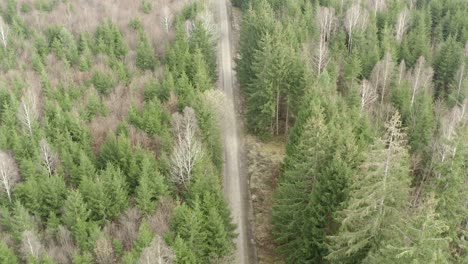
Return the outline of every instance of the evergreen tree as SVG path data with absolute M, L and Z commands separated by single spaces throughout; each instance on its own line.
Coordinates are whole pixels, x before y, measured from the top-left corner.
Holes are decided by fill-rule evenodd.
M 103 182 L 103 186 L 104 190 L 107 200 L 106 216 L 112 219 L 116 217 L 126 209 L 128 205 L 128 193 L 124 175 L 122 173 L 119 169 L 110 164 L 108 164 L 106 168 L 100 176 Z
M 72 229 L 76 226 L 78 222 L 83 221 L 87 221 L 89 216 L 89 212 L 80 192 L 76 190 L 69 193 L 67 198 L 64 204 L 64 213 L 62 218 L 63 222 L 67 226 Z
M 450 255 L 449 243 L 450 239 L 445 234 L 448 228 L 446 224 L 435 211 L 437 202 L 431 194 L 426 202 L 421 205 L 413 214 L 407 226 L 399 236 L 397 239 L 389 241 L 382 249 L 369 255 L 364 261 L 366 263 L 431 263 L 452 263 Z
M 144 71 L 145 70 L 154 70 L 154 69 L 156 65 L 156 61 L 155 52 L 144 31 L 140 31 L 139 34 L 139 38 L 136 50 L 136 64 L 138 68 Z
M 194 264 L 199 263 L 195 254 L 192 250 L 192 249 L 188 244 L 188 243 L 178 236 L 177 236 L 174 243 L 173 248 L 176 255 L 176 259 L 175 263 L 180 264 Z
M 449 37 L 447 41 L 440 47 L 440 49 L 435 58 L 433 68 L 434 66 L 434 82 L 437 96 L 445 96 L 449 94 L 451 86 L 455 79 L 456 74 L 460 64 L 463 57 L 462 50 L 460 46 L 453 37 Z
M 328 261 L 337 262 L 361 261 L 368 255 L 379 251 L 387 241 L 395 236 L 395 229 L 401 227 L 402 221 L 408 201 L 410 180 L 409 175 L 409 161 L 408 152 L 405 145 L 405 135 L 401 128 L 400 116 L 397 112 L 386 125 L 386 134 L 384 138 L 378 141 L 367 155 L 366 160 L 353 180 L 346 208 L 339 212 L 338 220 L 341 224 L 338 234 L 330 237 L 329 249 L 330 253 L 327 257 Z
M 6 245 L 2 242 L 0 242 L 0 263 L 5 264 L 15 264 L 19 263 L 17 258 L 12 250 Z

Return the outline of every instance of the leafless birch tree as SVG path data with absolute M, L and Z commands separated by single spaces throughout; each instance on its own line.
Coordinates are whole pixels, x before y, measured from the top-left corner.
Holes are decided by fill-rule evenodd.
M 56 168 L 59 158 L 58 160 L 58 155 L 54 152 L 49 144 L 46 139 L 42 139 L 39 143 L 40 153 L 42 163 L 47 169 L 49 176 L 52 176 Z
M 441 162 L 444 162 L 447 156 L 455 156 L 457 148 L 457 144 L 450 144 L 454 137 L 455 139 L 457 129 L 460 124 L 466 117 L 466 110 L 468 103 L 468 99 L 464 99 L 466 100 L 453 108 L 451 112 L 444 116 L 442 120 L 442 130 L 440 144 L 440 156 Z
M 408 78 L 411 82 L 411 104 L 410 102 L 411 107 L 413 106 L 415 99 L 416 95 L 421 88 L 422 87 L 426 87 L 427 89 L 430 85 L 432 80 L 433 72 L 432 68 L 430 67 L 425 67 L 426 62 L 424 57 L 421 56 L 418 60 L 416 64 L 414 69 L 409 73 L 408 74 Z
M 347 11 L 345 17 L 345 28 L 348 34 L 348 48 L 350 52 L 352 49 L 352 37 L 353 33 L 357 31 L 361 31 L 365 29 L 367 25 L 369 17 L 368 12 L 360 7 L 359 3 L 354 3 Z
M 165 29 L 166 33 L 169 33 L 170 28 L 172 24 L 173 16 L 171 11 L 167 4 L 164 4 L 163 8 L 162 6 L 161 21 Z
M 140 264 L 170 264 L 174 263 L 175 255 L 169 247 L 168 247 L 160 236 L 156 235 L 151 244 L 143 250 L 137 263 Z
M 398 85 L 400 85 L 402 80 L 405 78 L 406 72 L 406 64 L 404 60 L 402 60 L 399 65 L 398 70 Z
M 32 131 L 34 123 L 38 120 L 39 116 L 39 107 L 37 101 L 37 97 L 33 90 L 31 89 L 27 91 L 26 92 L 21 99 L 20 105 L 17 116 L 22 125 L 27 129 L 30 135 L 32 135 Z
M 386 93 L 386 89 L 392 77 L 394 68 L 394 63 L 390 53 L 387 52 L 383 59 L 376 64 L 372 72 L 371 77 L 372 82 L 376 89 L 376 90 L 380 91 L 380 103 L 383 103 Z
M 211 41 L 215 42 L 218 39 L 219 35 L 218 26 L 216 22 L 212 12 L 207 4 L 205 4 L 205 7 L 203 12 L 201 12 L 198 18 L 201 22 L 202 25 L 206 32 L 210 35 L 211 39 Z
M 409 16 L 409 12 L 407 8 L 404 9 L 404 10 L 400 12 L 395 26 L 395 37 L 398 43 L 401 43 L 404 34 L 408 28 Z
M 374 11 L 374 16 L 376 16 L 378 12 L 384 11 L 387 7 L 386 2 L 386 0 L 370 0 L 368 1 L 369 9 Z
M 366 80 L 363 80 L 360 90 L 361 100 L 361 105 L 360 112 L 363 113 L 365 109 L 368 109 L 377 98 L 378 96 L 375 88 L 372 84 L 372 83 Z
M 9 29 L 8 25 L 4 22 L 3 18 L 0 15 L 0 35 L 4 48 L 7 48 L 7 44 L 8 40 Z
M 0 151 L 0 190 L 4 191 L 7 195 L 9 202 L 13 201 L 12 200 L 12 190 L 15 184 L 19 181 L 19 177 L 18 170 L 15 160 L 11 156 L 11 155 L 3 151 Z
M 329 61 L 328 54 L 329 56 L 328 46 L 328 42 L 335 25 L 335 11 L 333 8 L 321 7 L 317 12 L 317 21 L 319 25 L 320 29 L 320 33 L 319 37 L 318 48 L 315 49 L 315 53 L 313 57 L 315 67 L 318 75 L 322 74 L 322 71 L 327 65 Z
M 38 260 L 42 257 L 44 250 L 42 245 L 35 233 L 29 230 L 25 230 L 22 235 L 21 252 L 22 253 L 25 260 L 26 260 L 30 257 L 32 257 L 36 260 Z
M 175 113 L 173 116 L 173 131 L 176 141 L 174 150 L 171 157 L 171 164 L 172 162 L 171 170 L 172 180 L 176 183 L 185 187 L 187 183 L 191 180 L 193 169 L 195 165 L 202 155 L 202 149 L 198 137 L 198 125 L 194 110 L 192 108 L 186 107 L 183 112 L 183 114 Z

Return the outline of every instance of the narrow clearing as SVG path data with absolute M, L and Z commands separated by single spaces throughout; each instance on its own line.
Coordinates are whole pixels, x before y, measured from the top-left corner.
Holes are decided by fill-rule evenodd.
M 251 243 L 248 216 L 248 209 L 249 199 L 246 191 L 247 187 L 246 176 L 242 171 L 239 156 L 240 151 L 239 126 L 237 122 L 234 99 L 237 87 L 234 83 L 233 64 L 233 56 L 231 48 L 231 26 L 228 11 L 229 0 L 215 0 L 216 2 L 219 14 L 219 64 L 219 70 L 220 85 L 230 103 L 225 106 L 225 117 L 221 126 L 222 130 L 225 154 L 224 181 L 224 191 L 232 212 L 234 222 L 237 226 L 236 252 L 234 260 L 234 263 L 245 264 L 254 263 L 254 249 Z

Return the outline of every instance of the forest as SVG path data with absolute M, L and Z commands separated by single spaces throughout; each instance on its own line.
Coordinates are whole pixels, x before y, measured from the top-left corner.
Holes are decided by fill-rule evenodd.
M 225 154 L 222 122 L 227 110 L 226 98 L 218 85 L 227 69 L 219 70 L 218 45 L 220 37 L 218 16 L 209 0 L 1 0 L 0 5 L 0 264 L 167 264 L 244 263 L 234 259 L 238 237 L 235 214 L 224 194 Z M 277 175 L 264 174 L 274 185 L 270 207 L 271 219 L 266 219 L 274 261 L 266 261 L 261 251 L 255 263 L 432 263 L 468 263 L 468 113 L 468 2 L 464 0 L 231 0 L 230 19 L 235 22 L 238 13 L 240 24 L 231 24 L 234 35 L 239 32 L 234 68 L 239 88 L 239 105 L 241 137 L 251 136 L 260 142 L 277 144 L 285 151 Z
M 221 140 L 218 126 L 220 93 L 214 89 L 217 78 L 216 33 L 213 15 L 204 1 L 132 1 L 5 0 L 0 3 L 0 264 L 28 263 L 41 264 L 50 263 L 99 264 L 114 263 L 222 263 L 234 250 L 235 227 L 222 192 L 221 173 L 223 164 Z
M 463 0 L 265 0 L 233 0 L 233 4 L 243 9 L 236 69 L 244 101 L 245 120 L 248 131 L 265 141 L 285 141 L 285 155 L 273 197 L 271 218 L 273 243 L 279 263 L 467 263 L 468 183 L 468 134 L 466 113 L 468 89 L 468 2 Z

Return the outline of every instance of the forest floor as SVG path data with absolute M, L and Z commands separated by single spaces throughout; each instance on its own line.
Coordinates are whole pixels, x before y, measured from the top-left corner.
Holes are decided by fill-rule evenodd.
M 255 250 L 251 233 L 249 216 L 250 208 L 250 201 L 245 170 L 242 166 L 242 141 L 240 138 L 242 125 L 237 115 L 238 103 L 239 87 L 234 75 L 234 60 L 233 60 L 235 48 L 233 43 L 236 38 L 232 35 L 231 21 L 231 8 L 229 0 L 216 1 L 218 13 L 219 37 L 219 51 L 218 55 L 219 65 L 219 86 L 224 92 L 230 103 L 225 106 L 225 115 L 221 125 L 225 154 L 224 177 L 224 192 L 230 206 L 234 223 L 237 225 L 236 251 L 234 256 L 233 263 L 238 264 L 245 264 L 256 263 Z
M 265 142 L 261 141 L 257 138 L 249 135 L 246 138 L 244 145 L 246 153 L 250 191 L 252 199 L 254 220 L 254 226 L 253 226 L 258 254 L 258 263 L 263 264 L 280 263 L 277 258 L 275 252 L 275 247 L 271 233 L 272 226 L 271 223 L 271 216 L 274 190 L 276 189 L 281 163 L 284 157 L 285 148 L 283 142 L 276 140 Z

